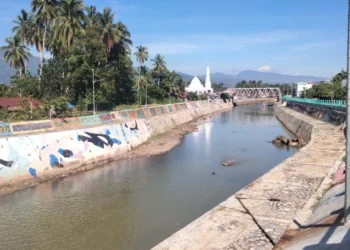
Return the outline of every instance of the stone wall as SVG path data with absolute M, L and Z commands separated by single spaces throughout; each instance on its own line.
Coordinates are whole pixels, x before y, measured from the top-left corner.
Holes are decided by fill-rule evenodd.
M 344 108 L 340 108 L 324 106 L 319 105 L 307 104 L 299 103 L 291 101 L 287 101 L 287 107 L 288 107 L 298 112 L 312 117 L 318 120 L 319 120 L 336 125 L 340 125 L 346 121 L 346 112 Z
M 98 166 L 116 157 L 121 156 L 144 142 L 152 136 L 168 131 L 177 126 L 209 113 L 232 107 L 232 103 L 221 103 L 198 102 L 169 105 L 139 110 L 124 111 L 116 113 L 114 112 L 87 117 L 73 118 L 9 124 L 1 124 L 1 132 L 3 136 L 0 140 L 0 186 L 10 186 L 26 180 L 39 179 L 45 176 L 65 173 L 85 165 Z M 141 116 L 150 118 L 137 118 Z

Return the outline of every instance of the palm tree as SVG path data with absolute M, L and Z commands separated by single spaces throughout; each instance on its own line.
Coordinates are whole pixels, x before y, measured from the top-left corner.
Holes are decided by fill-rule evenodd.
M 115 44 L 118 49 L 119 54 L 124 55 L 130 55 L 131 53 L 130 45 L 131 47 L 133 44 L 133 42 L 131 40 L 131 35 L 125 24 L 121 23 L 123 22 L 119 22 L 115 24 L 114 23 L 114 27 L 118 29 L 121 35 L 119 41 Z
M 137 51 L 133 54 L 136 56 L 137 60 L 140 64 L 139 72 L 138 87 L 138 93 L 140 90 L 140 85 L 141 69 L 144 63 L 144 62 L 148 60 L 148 53 L 147 48 L 141 45 L 136 47 Z M 141 96 L 139 92 L 140 98 L 140 105 L 141 103 Z
M 153 70 L 157 78 L 158 86 L 159 88 L 160 82 L 160 78 L 161 80 L 162 75 L 164 75 L 166 71 L 166 61 L 165 63 L 164 57 L 159 54 L 157 54 L 155 58 L 151 60 L 153 62 L 153 66 L 154 66 Z
M 54 26 L 55 34 L 53 39 L 58 40 L 65 46 L 69 49 L 73 45 L 76 38 L 77 34 L 84 34 L 85 32 L 84 28 L 82 24 L 86 17 L 84 11 L 84 5 L 82 0 L 62 0 L 59 5 L 59 11 L 60 15 L 54 19 L 53 23 L 55 24 Z
M 0 47 L 0 50 L 4 50 L 5 51 L 4 56 L 4 60 L 6 63 L 10 62 L 10 66 L 11 68 L 15 68 L 20 71 L 19 72 L 20 76 L 22 75 L 22 69 L 24 68 L 25 62 L 26 60 L 28 63 L 28 56 L 32 56 L 31 55 L 28 51 L 27 47 L 24 45 L 19 36 L 13 36 L 15 37 L 6 38 L 5 41 L 8 45 Z
M 44 49 L 46 45 L 46 38 L 48 27 L 50 23 L 50 22 L 57 14 L 57 8 L 56 8 L 59 2 L 58 0 L 32 0 L 31 7 L 32 5 L 32 12 L 36 12 L 37 20 L 43 22 L 42 24 L 44 28 L 43 36 L 42 41 L 42 47 L 40 53 L 41 57 L 40 70 L 40 79 L 42 76 L 43 63 L 44 53 Z
M 115 24 L 113 24 L 113 20 L 115 15 L 113 14 L 111 9 L 109 8 L 104 8 L 103 13 L 99 13 L 98 16 L 98 20 L 100 24 L 100 34 L 101 34 L 100 38 L 101 40 L 104 44 L 106 48 L 106 55 L 108 59 L 108 57 L 114 45 L 120 41 L 122 35 L 121 31 L 117 28 Z
M 32 16 L 29 12 L 28 14 L 23 8 L 21 11 L 21 15 L 17 15 L 17 20 L 12 21 L 17 25 L 12 28 L 12 32 L 14 32 L 16 36 L 20 37 L 20 38 L 24 44 L 28 47 L 32 35 L 31 30 L 32 32 L 31 26 L 32 28 Z M 25 75 L 27 72 L 27 66 L 25 61 L 25 68 L 24 66 L 25 71 Z
M 96 6 L 90 5 L 92 6 L 89 6 L 85 7 L 85 10 L 87 14 L 86 15 L 88 19 L 87 20 L 89 21 L 88 24 L 89 25 L 95 24 L 98 20 L 97 15 L 98 17 L 98 14 Z M 86 27 L 88 25 L 85 25 L 85 29 Z

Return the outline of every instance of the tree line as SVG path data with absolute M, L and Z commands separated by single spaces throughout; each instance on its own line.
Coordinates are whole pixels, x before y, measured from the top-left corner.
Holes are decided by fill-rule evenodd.
M 147 103 L 161 103 L 181 98 L 186 84 L 180 75 L 167 69 L 165 58 L 158 54 L 151 60 L 153 68 L 148 68 L 144 65 L 149 59 L 149 53 L 146 47 L 141 45 L 136 47 L 136 52 L 132 54 L 131 48 L 133 44 L 130 33 L 126 25 L 120 21 L 115 21 L 115 15 L 111 8 L 107 7 L 100 11 L 94 6 L 85 6 L 83 0 L 31 0 L 31 10 L 20 10 L 12 28 L 13 36 L 5 39 L 6 45 L 0 48 L 5 51 L 4 60 L 13 68 L 17 69 L 17 74 L 13 76 L 10 85 L 0 87 L 0 95 L 8 97 L 16 96 L 31 97 L 45 101 L 49 106 L 51 101 L 70 102 L 81 110 L 91 109 L 94 94 L 98 110 L 113 109 L 116 105 L 125 104 L 145 104 L 147 98 Z M 31 56 L 30 48 L 36 49 L 40 56 L 40 63 L 37 74 L 32 75 L 28 70 L 28 61 Z M 140 63 L 137 67 L 133 67 L 132 56 Z M 45 59 L 45 51 L 51 55 L 49 59 Z

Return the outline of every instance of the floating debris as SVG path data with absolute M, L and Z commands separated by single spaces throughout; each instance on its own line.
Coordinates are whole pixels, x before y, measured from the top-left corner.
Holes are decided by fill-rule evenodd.
M 301 147 L 306 145 L 307 143 L 300 137 L 295 137 L 291 139 L 289 139 L 282 135 L 283 136 L 278 136 L 273 140 L 272 141 L 273 144 L 283 144 L 289 146 L 297 146 Z
M 234 160 L 229 160 L 225 162 L 222 162 L 220 163 L 224 166 L 231 166 L 233 164 Z

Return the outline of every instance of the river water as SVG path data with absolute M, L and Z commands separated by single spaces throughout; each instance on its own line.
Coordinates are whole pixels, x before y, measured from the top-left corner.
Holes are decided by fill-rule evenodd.
M 149 249 L 220 203 L 294 153 L 296 149 L 275 146 L 268 142 L 279 134 L 290 135 L 274 116 L 272 108 L 257 106 L 241 106 L 225 112 L 218 113 L 203 121 L 198 130 L 185 136 L 180 144 L 168 153 L 153 157 L 115 162 L 107 166 L 61 180 L 44 183 L 32 188 L 20 191 L 0 198 L 0 249 Z M 235 164 L 230 167 L 223 167 L 220 162 L 235 158 Z

